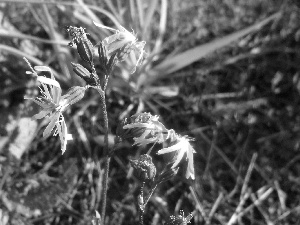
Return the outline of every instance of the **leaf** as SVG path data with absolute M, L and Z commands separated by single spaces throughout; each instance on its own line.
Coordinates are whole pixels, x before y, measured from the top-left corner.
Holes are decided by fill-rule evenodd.
M 136 0 L 138 15 L 139 21 L 139 25 L 141 28 L 144 24 L 144 14 L 143 5 L 142 1 L 138 0 Z
M 144 22 L 143 26 L 143 39 L 145 35 L 144 34 L 150 30 L 148 27 L 149 27 L 150 23 L 153 19 L 153 17 L 158 1 L 159 0 L 151 0 L 153 1 L 149 1 L 148 3 L 150 6 L 149 5 L 146 13 Z
M 167 14 L 168 4 L 167 0 L 162 0 L 161 5 L 160 14 L 159 31 L 159 35 L 155 42 L 155 45 L 153 50 L 154 54 L 155 54 L 160 51 L 163 40 L 163 37 L 165 33 L 167 24 Z

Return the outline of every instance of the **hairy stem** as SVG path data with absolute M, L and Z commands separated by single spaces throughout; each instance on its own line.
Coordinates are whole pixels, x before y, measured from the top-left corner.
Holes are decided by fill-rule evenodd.
M 109 153 L 108 140 L 108 130 L 109 132 L 108 123 L 108 119 L 106 106 L 105 97 L 105 92 L 101 89 L 97 89 L 100 95 L 101 104 L 103 117 L 104 121 L 105 136 L 104 139 L 104 155 L 106 156 L 105 163 L 105 168 L 103 184 L 103 189 L 102 206 L 101 217 L 102 221 L 102 225 L 105 225 L 105 220 L 106 206 L 107 196 L 108 184 L 109 166 L 111 158 L 108 153 Z

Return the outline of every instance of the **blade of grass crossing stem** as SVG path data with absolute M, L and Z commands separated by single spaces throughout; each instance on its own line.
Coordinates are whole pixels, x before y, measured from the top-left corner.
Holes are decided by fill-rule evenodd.
M 140 30 L 144 24 L 144 13 L 143 4 L 143 0 L 136 0 L 137 8 L 139 19 L 139 24 Z
M 178 54 L 171 58 L 166 59 L 166 60 L 159 64 L 151 70 L 149 72 L 146 76 L 141 76 L 141 80 L 139 81 L 139 85 L 149 84 L 158 79 L 163 78 L 172 73 L 187 66 L 213 52 L 225 46 L 254 31 L 258 30 L 268 23 L 276 18 L 282 14 L 279 12 L 272 15 L 258 23 L 250 26 L 241 30 L 228 35 L 222 38 L 219 38 L 208 43 L 193 48 L 182 53 Z
M 144 23 L 142 29 L 143 27 L 143 31 L 142 38 L 143 40 L 147 40 L 149 33 L 150 28 L 149 30 L 148 28 L 150 24 L 157 6 L 158 2 L 158 0 L 151 0 L 153 1 L 148 1 L 148 5 L 147 10 L 145 14 L 145 18 Z

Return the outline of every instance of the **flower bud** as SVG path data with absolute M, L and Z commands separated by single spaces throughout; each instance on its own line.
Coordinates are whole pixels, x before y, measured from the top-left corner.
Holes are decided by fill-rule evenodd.
M 71 62 L 73 69 L 74 72 L 80 77 L 85 80 L 88 85 L 90 85 L 95 86 L 96 84 L 95 80 L 92 78 L 91 74 L 86 68 L 79 64 L 75 63 L 73 63 Z
M 152 157 L 150 155 L 144 154 L 145 155 L 141 155 L 138 160 L 130 160 L 131 165 L 135 170 L 136 176 L 143 182 L 147 180 L 153 180 L 156 174 L 156 168 L 152 161 Z
M 90 63 L 94 62 L 93 61 L 93 46 L 91 42 L 87 37 L 85 33 L 83 33 L 81 38 L 78 44 L 77 45 L 77 50 L 81 58 L 82 59 L 87 62 Z
M 72 40 L 69 44 L 69 46 L 73 46 L 74 42 L 77 46 L 77 50 L 81 58 L 85 61 L 89 63 L 92 63 L 93 61 L 93 46 L 91 42 L 87 37 L 87 33 L 86 33 L 84 28 L 81 27 L 79 28 L 71 26 L 68 26 L 67 28 L 67 32 L 72 36 Z

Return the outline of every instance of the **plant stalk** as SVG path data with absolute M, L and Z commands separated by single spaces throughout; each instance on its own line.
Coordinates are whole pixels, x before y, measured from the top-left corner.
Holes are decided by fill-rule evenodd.
M 107 200 L 108 180 L 109 170 L 109 166 L 111 158 L 108 153 L 109 153 L 108 138 L 108 130 L 109 132 L 108 124 L 108 120 L 106 104 L 105 97 L 105 92 L 100 88 L 101 89 L 97 89 L 100 95 L 101 104 L 103 117 L 104 121 L 104 127 L 105 131 L 104 142 L 104 154 L 106 158 L 105 161 L 105 168 L 103 184 L 103 191 L 102 204 L 101 217 L 102 221 L 102 225 L 105 225 L 106 204 Z

